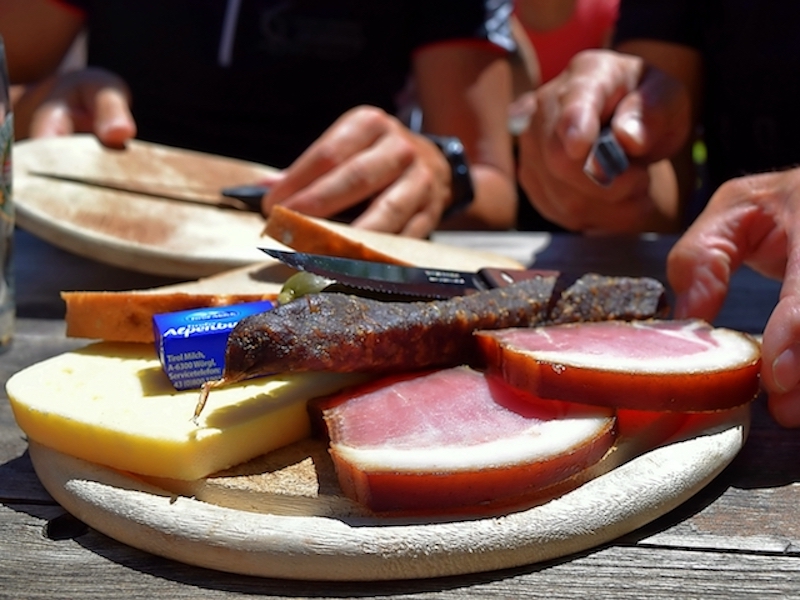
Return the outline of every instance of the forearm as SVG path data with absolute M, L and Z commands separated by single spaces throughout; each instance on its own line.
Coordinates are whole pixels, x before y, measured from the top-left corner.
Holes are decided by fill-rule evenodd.
M 0 34 L 3 38 L 6 48 L 6 56 L 10 78 L 13 83 L 27 83 L 39 81 L 57 69 L 84 25 L 84 20 L 81 14 L 51 0 L 0 0 Z
M 471 173 L 475 196 L 471 205 L 466 209 L 441 222 L 439 229 L 460 230 L 504 230 L 513 228 L 516 220 L 517 195 L 515 182 L 513 177 L 493 166 L 479 164 L 471 166 Z
M 416 73 L 427 131 L 438 135 L 458 137 L 463 143 L 470 169 L 475 198 L 469 208 L 442 221 L 439 227 L 443 229 L 507 229 L 514 226 L 516 215 L 516 188 L 511 137 L 507 126 L 509 105 L 511 98 L 511 71 L 507 59 L 499 54 L 468 46 L 450 45 L 431 49 L 416 58 Z

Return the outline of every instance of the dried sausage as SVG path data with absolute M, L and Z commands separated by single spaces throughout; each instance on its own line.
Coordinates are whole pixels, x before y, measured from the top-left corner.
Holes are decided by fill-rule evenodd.
M 400 372 L 465 364 L 479 366 L 480 357 L 473 331 L 541 325 L 551 322 L 648 318 L 665 315 L 666 309 L 664 286 L 654 279 L 586 275 L 567 285 L 564 276 L 544 275 L 503 287 L 440 301 L 420 302 L 387 302 L 339 293 L 310 294 L 267 312 L 245 318 L 237 324 L 228 339 L 223 378 L 205 385 L 195 414 L 199 416 L 209 389 L 253 377 L 288 372 L 323 370 L 338 372 Z
M 397 372 L 429 367 L 474 364 L 477 354 L 472 334 L 475 330 L 530 326 L 553 322 L 646 318 L 663 314 L 663 286 L 655 280 L 644 278 L 616 278 L 588 275 L 577 280 L 560 294 L 556 293 L 560 281 L 554 276 L 542 276 L 506 287 L 441 301 L 419 302 L 385 302 L 339 293 L 312 294 L 268 312 L 246 318 L 233 330 L 228 342 L 224 379 L 236 382 L 247 377 L 292 371 L 324 370 L 342 372 Z

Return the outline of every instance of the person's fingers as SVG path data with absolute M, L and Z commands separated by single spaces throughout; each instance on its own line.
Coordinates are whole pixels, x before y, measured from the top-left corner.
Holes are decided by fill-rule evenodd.
M 438 220 L 426 211 L 415 213 L 410 219 L 400 233 L 401 235 L 423 239 L 427 237 L 437 226 Z
M 415 148 L 406 141 L 392 137 L 384 137 L 377 140 L 375 144 L 338 165 L 289 197 L 280 204 L 311 216 L 330 217 L 384 190 L 404 175 L 415 156 Z M 410 203 L 399 201 L 394 207 L 395 217 L 403 224 L 414 210 Z M 270 192 L 269 199 L 274 195 Z
M 743 263 L 766 276 L 785 279 L 795 277 L 795 265 L 799 261 L 791 255 L 800 249 L 791 247 L 798 242 L 790 237 L 796 221 L 793 194 L 800 177 L 800 172 L 792 171 L 754 175 L 729 180 L 717 190 L 702 213 L 676 244 L 668 257 L 667 274 L 677 297 L 676 316 L 700 316 L 707 318 L 715 316 L 724 300 L 731 274 Z M 790 288 L 800 285 L 795 281 Z
M 653 209 L 652 203 L 646 201 L 650 180 L 648 171 L 643 165 L 633 164 L 608 188 L 600 188 L 582 170 L 583 161 L 575 162 L 565 155 L 557 135 L 545 139 L 534 131 L 522 133 L 519 139 L 520 159 L 518 169 L 518 178 L 527 198 L 542 216 L 570 230 L 620 232 L 635 230 L 640 222 L 648 218 Z
M 49 101 L 42 104 L 32 115 L 29 132 L 29 137 L 34 138 L 64 136 L 74 133 L 74 124 L 70 110 L 64 102 L 58 101 Z
M 263 204 L 266 211 L 276 204 L 281 203 L 313 183 L 349 159 L 373 145 L 378 139 L 386 133 L 388 115 L 374 107 L 358 107 L 342 116 L 291 165 L 285 169 L 281 178 L 273 187 Z
M 609 233 L 631 231 L 659 219 L 649 194 L 651 181 L 649 166 L 645 161 L 636 161 L 607 188 L 601 188 L 583 172 L 585 160 L 603 125 L 611 119 L 621 102 L 636 89 L 643 71 L 643 61 L 635 57 L 607 51 L 589 51 L 578 54 L 571 62 L 567 70 L 537 91 L 537 110 L 528 129 L 519 136 L 520 160 L 518 178 L 529 199 L 539 213 L 549 220 L 571 230 Z
M 667 277 L 676 295 L 675 317 L 679 318 L 697 317 L 709 320 L 714 318 L 723 304 L 732 274 L 740 265 L 756 256 L 763 241 L 763 235 L 774 221 L 754 200 L 759 195 L 754 193 L 754 178 L 750 177 L 727 182 L 717 190 L 705 209 L 674 246 L 668 256 L 667 265 Z
M 601 126 L 610 119 L 621 100 L 636 88 L 643 69 L 643 63 L 639 58 L 601 50 L 591 50 L 577 55 L 554 87 L 560 87 L 554 99 L 560 106 L 560 114 L 556 128 L 567 155 L 574 160 L 584 160 L 600 131 Z
M 96 90 L 85 90 L 84 95 L 84 102 L 93 106 L 90 111 L 94 116 L 93 128 L 96 135 L 103 144 L 110 147 L 123 147 L 125 143 L 136 136 L 136 125 L 130 110 L 128 92 L 122 81 L 100 85 Z
M 763 334 L 762 349 L 762 384 L 769 394 L 768 405 L 772 417 L 782 426 L 795 428 L 800 426 L 800 291 L 798 277 L 799 262 L 795 259 L 787 263 L 787 275 L 782 287 L 781 298 L 772 313 Z
M 698 241 L 699 237 L 682 238 L 669 254 L 667 264 L 667 277 L 675 294 L 674 316 L 679 319 L 694 317 L 711 321 L 715 318 L 722 306 L 727 293 L 731 274 L 735 270 L 734 263 L 736 257 L 720 248 L 708 248 Z
M 285 177 L 285 171 L 281 170 L 276 170 L 275 172 L 263 175 L 255 183 L 255 185 L 261 185 L 267 187 L 271 187 L 276 185 L 280 183 Z
M 105 70 L 92 68 L 66 74 L 55 83 L 44 101 L 34 112 L 31 119 L 30 132 L 31 137 L 61 136 L 79 132 L 94 133 L 103 144 L 113 147 L 120 147 L 136 135 L 136 125 L 129 108 L 130 96 L 126 85 L 121 78 Z
M 764 331 L 762 347 L 762 384 L 769 394 L 769 409 L 774 419 L 780 424 L 787 427 L 800 427 L 800 290 L 792 286 L 791 290 L 783 294 L 781 299 L 774 310 Z M 787 291 L 787 281 L 782 288 Z
M 690 132 L 691 114 L 691 105 L 687 90 L 682 84 L 657 69 L 649 68 L 645 72 L 637 87 L 621 99 L 615 110 L 612 125 L 615 136 L 630 157 L 646 158 L 649 163 L 671 156 L 685 144 Z
M 425 237 L 435 228 L 439 220 L 445 200 L 450 194 L 447 178 L 440 178 L 423 163 L 411 167 L 399 178 L 374 198 L 363 214 L 353 221 L 353 225 L 368 229 L 393 232 L 414 237 Z
M 773 419 L 780 425 L 787 428 L 796 428 L 800 427 L 800 388 L 794 388 L 789 392 L 781 394 L 777 393 L 771 393 L 768 397 L 768 409 Z
M 762 351 L 762 384 L 769 393 L 769 409 L 775 420 L 780 424 L 787 427 L 800 427 L 800 235 L 796 234 L 792 226 L 797 220 L 790 204 L 783 218 L 787 219 L 785 249 L 784 255 L 786 259 L 780 298 L 768 321 L 763 334 Z

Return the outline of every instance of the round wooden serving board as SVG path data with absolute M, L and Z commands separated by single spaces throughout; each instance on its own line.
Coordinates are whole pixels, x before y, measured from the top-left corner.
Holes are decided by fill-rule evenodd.
M 508 568 L 561 557 L 606 543 L 663 515 L 699 491 L 731 461 L 744 444 L 749 422 L 749 407 L 714 415 L 690 417 L 668 441 L 655 448 L 637 448 L 637 440 L 623 441 L 618 449 L 618 466 L 556 498 L 532 507 L 485 517 L 420 520 L 380 518 L 328 504 L 322 512 L 311 509 L 305 514 L 283 510 L 245 509 L 206 502 L 172 492 L 123 473 L 74 458 L 32 442 L 29 450 L 36 472 L 47 490 L 66 510 L 104 534 L 141 550 L 193 565 L 246 575 L 309 580 L 381 580 L 438 577 Z M 291 507 L 291 496 L 283 502 Z
M 14 190 L 17 224 L 31 233 L 59 247 L 79 255 L 127 269 L 159 275 L 196 278 L 263 260 L 264 256 L 257 248 L 263 241 L 264 218 L 257 213 L 230 207 L 219 207 L 222 187 L 255 183 L 275 170 L 266 166 L 133 140 L 123 151 L 104 148 L 90 134 L 20 141 L 14 148 Z M 127 189 L 131 186 L 149 190 L 150 195 L 80 183 L 68 178 L 86 178 Z M 159 193 L 171 198 L 158 198 Z

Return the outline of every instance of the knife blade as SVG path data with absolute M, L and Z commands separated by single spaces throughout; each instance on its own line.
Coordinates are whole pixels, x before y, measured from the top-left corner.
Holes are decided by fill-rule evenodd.
M 266 254 L 293 268 L 325 277 L 352 288 L 401 296 L 435 299 L 443 299 L 489 289 L 508 286 L 516 282 L 536 277 L 559 276 L 557 271 L 490 268 L 483 268 L 474 272 L 407 266 L 314 254 L 286 251 L 270 248 L 259 248 Z
M 183 186 L 179 188 L 160 182 L 142 180 L 118 179 L 106 177 L 95 177 L 40 171 L 30 171 L 29 175 L 53 180 L 85 185 L 94 188 L 131 193 L 164 200 L 206 205 L 221 208 L 261 212 L 261 197 L 269 189 L 265 186 L 242 186 L 224 187 L 218 190 L 199 189 Z

